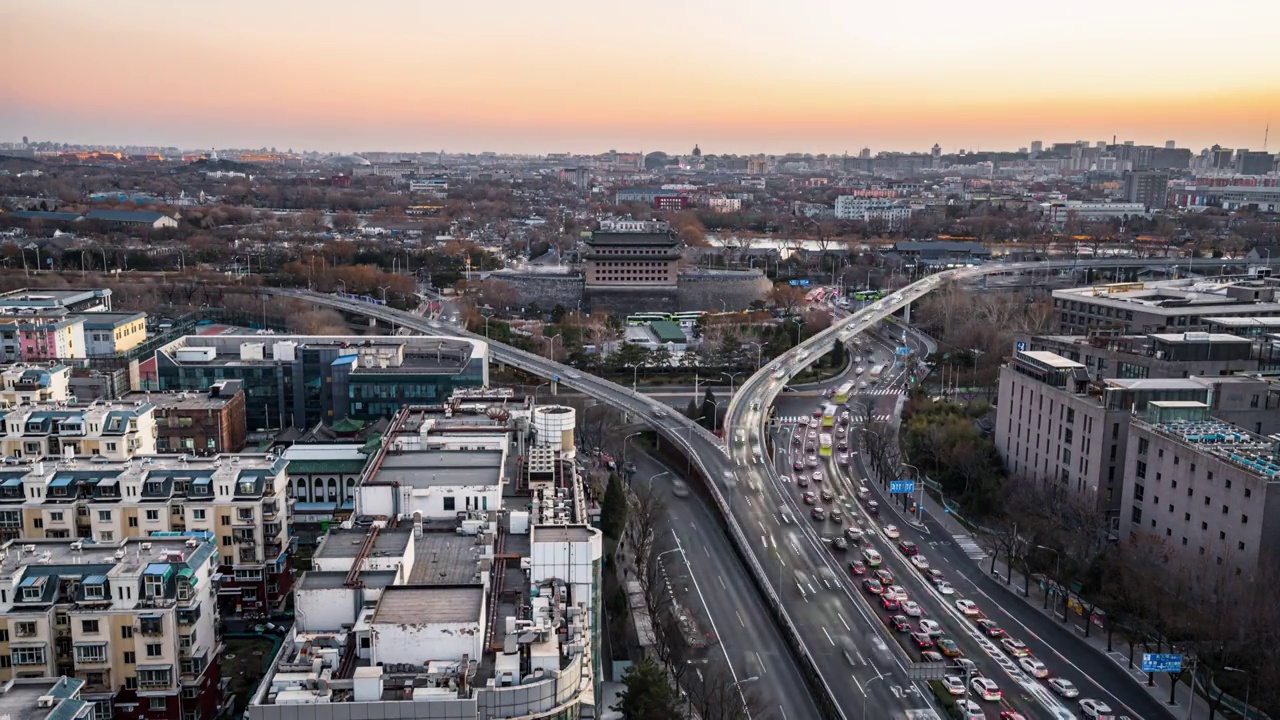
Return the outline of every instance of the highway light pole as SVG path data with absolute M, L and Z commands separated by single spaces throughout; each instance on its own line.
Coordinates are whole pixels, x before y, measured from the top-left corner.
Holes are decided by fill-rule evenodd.
M 759 680 L 759 676 L 752 676 L 741 680 L 738 680 L 731 684 L 731 688 L 736 688 L 743 706 L 744 713 L 750 718 L 750 714 L 745 694 L 741 686 L 745 684 L 751 683 Z
M 623 465 L 622 465 L 624 472 L 626 471 L 627 463 L 628 440 L 641 434 L 641 431 L 635 432 L 625 436 L 622 442 L 622 457 Z
M 762 364 L 762 346 L 760 343 L 752 342 L 747 342 L 746 345 L 751 345 L 756 347 L 757 353 L 757 364 L 756 369 L 758 372 Z
M 734 379 L 740 375 L 744 374 L 744 371 L 740 371 L 736 373 L 722 372 L 721 374 L 730 378 L 730 397 L 732 397 L 734 393 Z
M 1049 551 L 1055 554 L 1055 583 L 1057 577 L 1060 577 L 1060 554 L 1058 550 L 1054 548 L 1042 545 L 1034 545 L 1035 548 Z M 1043 609 L 1047 609 L 1048 605 L 1048 595 L 1049 587 L 1046 582 L 1045 588 Z
M 879 680 L 883 680 L 886 676 L 882 674 L 878 674 L 878 676 L 868 681 L 865 687 L 859 686 L 860 689 L 863 695 L 862 712 L 862 720 L 866 720 L 867 704 L 868 695 L 867 690 L 871 684 Z
M 1251 685 L 1251 673 L 1247 670 L 1229 666 L 1225 666 L 1221 670 L 1228 673 L 1240 673 L 1246 675 L 1246 690 L 1244 702 L 1245 706 L 1243 714 L 1244 720 L 1248 720 L 1250 716 L 1254 715 L 1251 706 L 1249 705 Z

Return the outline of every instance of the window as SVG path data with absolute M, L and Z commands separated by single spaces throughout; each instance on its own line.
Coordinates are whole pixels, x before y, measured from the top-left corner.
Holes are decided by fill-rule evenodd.
M 1247 524 L 1248 520 L 1248 516 L 1242 514 L 1242 524 Z
M 99 621 L 95 619 L 90 620 L 82 620 L 82 632 L 86 634 L 97 634 L 99 631 Z
M 75 648 L 75 658 L 77 663 L 103 663 L 107 662 L 107 646 L 104 644 L 95 644 L 93 645 L 77 645 Z
M 42 665 L 46 664 L 45 647 L 21 647 L 11 649 L 10 656 L 13 665 Z
M 128 526 L 134 528 L 138 527 L 138 520 L 136 516 L 130 516 L 128 519 Z
M 1149 445 L 1149 441 L 1144 438 L 1140 438 L 1138 443 L 1137 452 L 1144 455 L 1147 454 L 1148 449 Z
M 125 651 L 123 654 L 123 659 L 125 664 L 136 664 L 136 653 L 133 651 Z
M 1142 519 L 1142 509 L 1135 506 L 1132 510 L 1132 522 L 1136 524 L 1140 524 Z
M 445 496 L 443 499 L 443 509 L 446 511 L 454 511 L 456 508 L 456 501 L 455 497 L 451 496 Z
M 112 512 L 109 510 L 99 510 L 98 513 L 98 520 L 101 522 L 110 522 L 112 519 Z
M 1146 463 L 1142 461 L 1138 461 L 1136 464 L 1136 471 L 1135 473 L 1137 477 L 1142 478 L 1146 477 L 1147 468 Z
M 163 711 L 167 710 L 167 697 L 149 697 L 149 710 L 154 711 Z
M 130 625 L 126 625 L 121 627 L 121 638 L 126 639 L 133 637 L 133 627 Z
M 161 643 L 148 643 L 146 646 L 146 653 L 147 657 L 160 657 L 163 653 L 163 647 Z
M 232 536 L 222 536 L 222 546 L 230 546 L 232 543 Z
M 137 690 L 139 685 L 137 676 L 130 676 L 125 678 L 125 689 Z
M 1241 542 L 1238 542 L 1238 550 L 1242 551 L 1245 550 L 1245 544 L 1243 541 L 1239 541 Z
M 111 699 L 105 699 L 92 702 L 93 708 L 91 720 L 112 720 L 113 716 L 113 707 Z
M 1222 508 L 1222 514 L 1228 514 L 1229 512 L 1229 508 L 1227 505 L 1223 505 Z
M 18 637 L 31 637 L 36 635 L 37 631 L 36 623 L 32 622 L 17 622 L 14 626 L 14 635 Z
M 203 509 L 193 509 L 193 515 L 192 513 L 193 520 L 206 520 L 206 511 Z
M 220 518 L 220 524 L 224 526 L 229 526 L 231 523 L 231 515 L 221 515 Z
M 159 520 L 159 510 L 150 509 L 146 511 L 146 519 L 149 521 L 155 521 Z
M 144 578 L 144 587 L 145 597 L 150 598 L 158 598 L 163 596 L 163 577 L 159 575 L 146 575 Z
M 61 522 L 63 519 L 63 512 L 59 511 L 51 511 L 49 518 L 50 522 Z
M 1250 498 L 1251 496 L 1251 489 L 1247 488 L 1246 488 L 1244 493 L 1244 497 L 1246 498 Z

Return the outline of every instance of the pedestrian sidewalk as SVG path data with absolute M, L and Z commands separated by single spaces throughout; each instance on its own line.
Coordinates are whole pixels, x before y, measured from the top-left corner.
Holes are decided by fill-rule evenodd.
M 996 559 L 994 577 L 1008 594 L 1010 601 L 1025 603 L 1047 617 L 1051 618 L 1077 641 L 1112 662 L 1117 672 L 1126 674 L 1135 685 L 1144 689 L 1167 708 L 1171 716 L 1181 720 L 1185 718 L 1209 718 L 1209 704 L 1199 695 L 1194 696 L 1192 714 L 1187 715 L 1187 702 L 1192 693 L 1185 683 L 1179 682 L 1175 691 L 1175 704 L 1169 704 L 1171 679 L 1168 673 L 1154 673 L 1154 684 L 1148 685 L 1148 676 L 1140 670 L 1142 652 L 1158 652 L 1157 648 L 1146 648 L 1140 644 L 1134 647 L 1133 667 L 1129 668 L 1128 641 L 1117 634 L 1113 638 L 1112 648 L 1108 650 L 1107 632 L 1095 624 L 1085 637 L 1085 619 L 1072 610 L 1066 623 L 1062 621 L 1062 600 L 1050 589 L 1043 589 L 1033 577 L 1028 586 L 1024 574 L 1011 570 L 1004 561 Z M 930 513 L 926 507 L 926 514 L 960 545 L 983 573 L 990 573 L 992 566 L 991 555 L 994 551 L 975 542 L 969 530 L 949 513 Z M 1216 717 L 1229 718 L 1234 714 L 1226 713 L 1228 706 L 1224 701 Z M 965 547 L 966 542 L 978 545 L 982 550 L 981 556 Z M 1046 592 L 1049 596 L 1046 610 Z

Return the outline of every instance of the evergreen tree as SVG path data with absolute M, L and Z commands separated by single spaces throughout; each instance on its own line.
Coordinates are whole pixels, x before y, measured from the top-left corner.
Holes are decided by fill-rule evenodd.
M 668 681 L 665 671 L 649 657 L 627 668 L 621 680 L 625 687 L 617 703 L 609 708 L 620 713 L 624 720 L 671 720 L 685 716 L 678 693 Z
M 700 415 L 699 406 L 695 399 L 691 398 L 688 405 L 685 410 L 686 417 L 690 419 L 697 419 Z
M 607 485 L 601 508 L 601 530 L 608 537 L 615 539 L 620 538 L 626 523 L 627 505 L 626 492 L 620 477 L 617 473 L 611 473 Z
M 709 429 L 713 431 L 718 427 L 718 408 L 716 404 L 716 398 L 709 388 L 705 392 L 702 408 L 702 414 L 704 417 L 702 424 Z

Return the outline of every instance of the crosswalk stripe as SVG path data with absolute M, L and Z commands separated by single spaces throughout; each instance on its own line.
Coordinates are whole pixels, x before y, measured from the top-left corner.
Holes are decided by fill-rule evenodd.
M 980 561 L 988 557 L 988 555 L 983 547 L 969 535 L 961 533 L 952 535 L 954 541 L 969 558 L 976 561 Z

